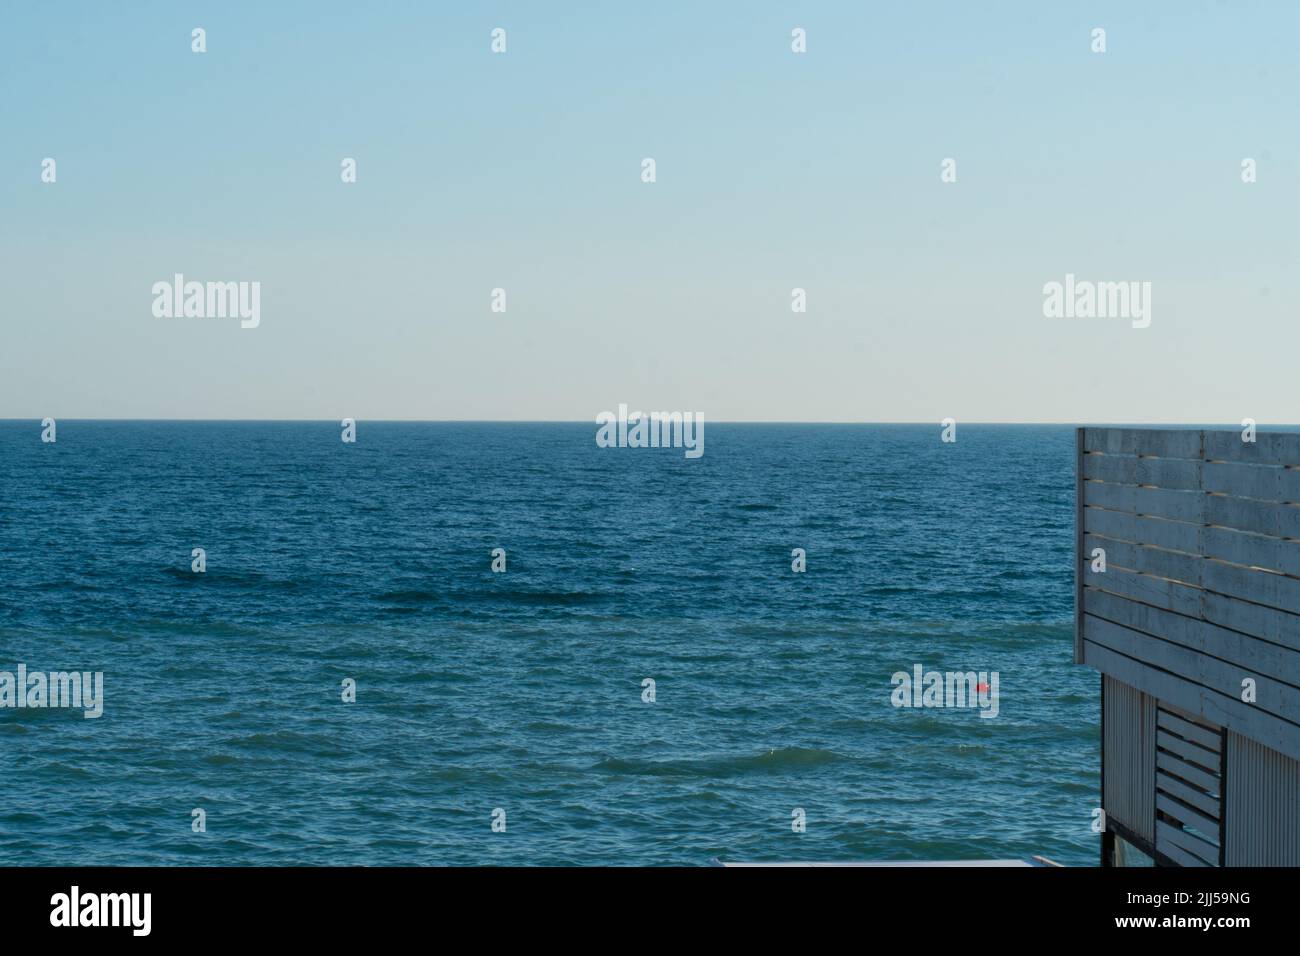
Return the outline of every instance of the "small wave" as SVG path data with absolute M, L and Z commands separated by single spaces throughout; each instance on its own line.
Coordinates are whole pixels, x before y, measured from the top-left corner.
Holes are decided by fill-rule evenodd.
M 438 596 L 432 592 L 420 590 L 404 590 L 388 592 L 376 596 L 375 600 L 386 603 L 416 604 L 423 603 L 432 603 L 439 600 Z
M 412 606 L 433 604 L 446 600 L 454 604 L 484 603 L 518 605 L 547 605 L 570 606 L 595 603 L 604 599 L 604 594 L 588 591 L 516 590 L 451 591 L 444 595 L 424 590 L 403 590 L 386 592 L 376 596 L 375 600 L 381 603 Z
M 598 592 L 582 591 L 554 591 L 540 590 L 536 591 L 513 590 L 486 593 L 481 592 L 471 596 L 461 595 L 473 599 L 523 605 L 548 605 L 569 606 L 596 603 L 603 600 L 606 596 Z
M 270 589 L 290 591 L 302 589 L 308 585 L 304 582 L 290 578 L 272 577 L 262 572 L 245 570 L 216 570 L 210 567 L 204 573 L 196 573 L 188 565 L 181 567 L 171 565 L 161 569 L 161 574 L 175 582 L 190 585 L 200 585 L 212 588 L 231 588 L 252 587 L 262 590 Z
M 660 776 L 710 777 L 779 772 L 819 767 L 845 759 L 840 754 L 816 748 L 787 747 L 769 750 L 763 753 L 752 755 L 663 761 L 616 758 L 603 759 L 589 769 L 599 772 L 617 774 Z
M 523 726 L 523 730 L 531 732 L 548 733 L 570 733 L 574 731 L 573 727 L 567 724 L 549 721 L 539 720 L 535 720 Z
M 337 756 L 343 753 L 333 738 L 320 734 L 304 734 L 286 730 L 270 732 L 260 732 L 229 739 L 224 742 L 224 746 L 270 755 L 286 753 L 299 753 L 320 756 Z M 221 754 L 214 754 L 207 757 L 208 762 L 220 762 Z

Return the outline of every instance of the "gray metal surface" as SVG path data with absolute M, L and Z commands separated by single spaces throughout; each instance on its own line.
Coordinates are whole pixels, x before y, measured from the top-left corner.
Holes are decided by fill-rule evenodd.
M 1231 732 L 1228 736 L 1225 834 L 1226 832 L 1226 865 L 1261 865 L 1300 866 L 1300 762 L 1268 749 L 1256 742 Z
M 1104 809 L 1108 819 L 1116 820 L 1147 841 L 1154 841 L 1154 808 L 1152 796 L 1155 785 L 1155 753 L 1156 713 L 1154 699 L 1110 677 L 1103 677 L 1105 684 L 1103 699 Z

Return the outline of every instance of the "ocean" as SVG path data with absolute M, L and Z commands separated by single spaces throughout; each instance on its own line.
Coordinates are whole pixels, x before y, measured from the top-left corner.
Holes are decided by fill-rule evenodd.
M 343 443 L 338 422 L 132 422 L 59 420 L 56 443 L 43 443 L 38 421 L 0 421 L 0 670 L 103 672 L 103 716 L 68 708 L 0 708 L 0 865 L 522 864 L 697 865 L 713 861 L 989 859 L 1042 854 L 1067 865 L 1095 865 L 1097 856 L 1099 677 L 1072 663 L 1074 430 L 1066 426 L 958 426 L 956 443 L 940 442 L 940 426 L 706 424 L 705 455 L 692 461 L 678 448 L 598 448 L 589 423 L 357 423 L 356 443 Z M 895 707 L 893 674 L 922 669 L 998 674 L 997 717 L 973 707 Z M 806 571 L 792 571 L 795 548 L 806 552 Z M 505 572 L 493 572 L 493 549 L 504 549 Z M 205 571 L 193 572 L 194 548 L 205 551 Z

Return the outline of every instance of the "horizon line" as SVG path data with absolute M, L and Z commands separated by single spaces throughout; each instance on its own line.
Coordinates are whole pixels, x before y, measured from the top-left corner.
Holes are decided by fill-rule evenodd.
M 326 418 L 173 418 L 127 417 L 30 416 L 15 418 L 0 417 L 0 423 L 40 422 L 46 417 L 69 422 L 201 424 L 206 423 L 282 423 L 331 424 L 344 419 Z M 1043 426 L 1078 427 L 1166 427 L 1183 428 L 1212 427 L 1241 428 L 1241 423 L 1218 423 L 1175 421 L 1118 422 L 1114 421 L 999 421 L 954 419 L 957 425 Z M 596 425 L 601 423 L 594 419 L 519 419 L 497 418 L 433 419 L 417 418 L 360 418 L 349 416 L 355 421 L 382 424 L 549 424 Z M 944 420 L 827 420 L 717 419 L 706 422 L 713 424 L 742 425 L 922 425 L 940 427 L 944 425 Z M 1300 423 L 1266 423 L 1265 427 L 1300 427 Z

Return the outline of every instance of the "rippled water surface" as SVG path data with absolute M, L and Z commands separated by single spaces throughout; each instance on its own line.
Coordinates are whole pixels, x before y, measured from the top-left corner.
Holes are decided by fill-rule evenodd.
M 1045 854 L 1067 864 L 1094 864 L 1098 839 L 1089 831 L 1098 788 L 1098 676 L 1071 663 L 1074 432 L 1066 427 L 960 426 L 956 444 L 940 443 L 938 426 L 707 425 L 704 457 L 688 461 L 679 449 L 598 449 L 593 424 L 359 424 L 357 444 L 342 444 L 336 423 L 58 422 L 57 444 L 42 444 L 37 422 L 0 422 L 0 669 L 104 671 L 105 715 L 91 720 L 72 710 L 0 709 L 0 863 L 103 864 L 702 864 L 712 860 L 989 858 Z M 890 675 L 914 668 L 999 672 L 999 713 L 892 707 Z M 791 572 L 791 549 L 807 549 L 807 573 Z M 207 573 L 191 573 L 192 548 L 207 550 Z M 507 550 L 507 572 L 491 573 L 492 549 Z M 192 809 L 206 810 L 207 833 L 191 832 Z M 792 833 L 792 809 L 806 811 L 807 833 Z M 506 809 L 506 833 L 491 832 L 493 809 Z M 341 702 L 343 679 L 356 680 L 357 702 Z M 656 702 L 642 703 L 643 679 L 655 680 Z

